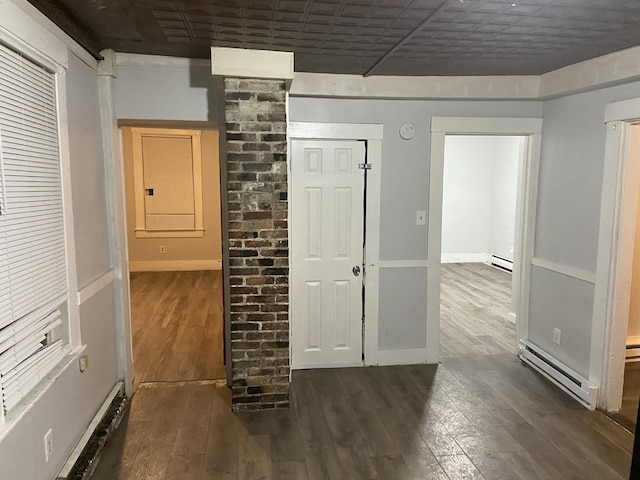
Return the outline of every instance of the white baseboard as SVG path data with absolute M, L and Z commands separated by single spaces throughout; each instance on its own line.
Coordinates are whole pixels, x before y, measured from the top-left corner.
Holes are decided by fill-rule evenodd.
M 515 313 L 511 312 L 510 312 L 507 317 L 507 321 L 515 325 L 516 323 L 517 317 Z
M 291 371 L 295 370 L 316 369 L 351 368 L 360 367 L 364 367 L 364 364 L 361 362 L 357 362 L 353 363 L 348 363 L 326 364 L 321 363 L 317 364 L 307 364 L 297 365 L 293 362 L 291 366 Z M 290 377 L 291 380 L 291 374 Z
M 129 261 L 129 270 L 132 272 L 157 271 L 185 271 L 208 270 L 222 270 L 222 260 L 176 260 L 174 261 Z
M 488 263 L 490 259 L 490 253 L 472 253 L 450 254 L 446 254 L 442 253 L 441 256 L 441 263 Z
M 378 365 L 382 366 L 397 365 L 403 365 L 422 364 L 426 363 L 426 348 L 405 348 L 407 349 L 384 350 L 378 350 Z

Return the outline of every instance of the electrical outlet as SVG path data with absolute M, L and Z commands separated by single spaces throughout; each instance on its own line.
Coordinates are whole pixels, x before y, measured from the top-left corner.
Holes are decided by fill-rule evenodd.
M 84 355 L 80 357 L 79 362 L 79 366 L 80 372 L 84 372 L 88 368 L 89 364 L 88 357 L 87 355 Z
M 560 345 L 561 343 L 561 330 L 557 328 L 554 328 L 553 333 L 553 343 Z
M 52 455 L 53 451 L 52 430 L 53 429 L 49 429 L 47 433 L 44 436 L 45 458 L 46 462 L 48 462 L 51 455 Z
M 418 226 L 425 225 L 426 219 L 426 211 L 416 211 L 416 225 Z
M 162 254 L 166 253 L 166 249 L 164 245 L 163 245 L 161 246 L 160 247 L 160 253 Z

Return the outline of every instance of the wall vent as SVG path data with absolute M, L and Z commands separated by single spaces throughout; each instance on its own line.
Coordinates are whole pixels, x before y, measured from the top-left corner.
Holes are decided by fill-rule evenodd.
M 598 388 L 592 384 L 586 379 L 533 344 L 521 340 L 519 343 L 518 352 L 520 359 L 543 375 L 571 396 L 588 409 L 594 410 L 596 407 Z

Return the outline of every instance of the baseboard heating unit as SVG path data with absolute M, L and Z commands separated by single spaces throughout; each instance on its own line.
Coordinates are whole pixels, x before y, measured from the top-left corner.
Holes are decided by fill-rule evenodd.
M 592 384 L 586 379 L 539 348 L 529 342 L 519 341 L 518 353 L 521 360 L 543 375 L 560 388 L 576 399 L 580 403 L 590 410 L 594 410 L 596 407 L 598 388 Z
M 490 255 L 490 264 L 501 269 L 511 272 L 513 271 L 513 261 L 506 258 L 495 255 Z

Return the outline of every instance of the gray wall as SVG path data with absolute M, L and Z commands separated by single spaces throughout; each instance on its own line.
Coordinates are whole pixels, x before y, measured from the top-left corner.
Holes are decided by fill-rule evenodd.
M 448 135 L 445 139 L 442 221 L 442 262 L 487 261 L 490 254 L 494 254 L 513 260 L 514 233 L 515 229 L 518 167 L 521 162 L 521 147 L 524 137 L 494 136 Z M 479 258 L 469 259 L 469 254 L 480 254 Z
M 28 413 L 13 428 L 0 444 L 0 479 L 5 480 L 49 480 L 56 476 L 107 395 L 117 381 L 117 370 L 114 295 L 113 288 L 107 287 L 83 304 L 80 310 L 82 342 L 87 346 L 85 352 L 89 357 L 89 368 L 81 374 L 76 363 L 71 364 L 53 383 Z M 109 270 L 108 229 L 105 202 L 105 181 L 100 120 L 98 112 L 97 81 L 95 73 L 71 54 L 67 76 L 68 106 L 72 179 L 73 209 L 76 229 L 77 269 L 81 285 Z M 53 455 L 47 464 L 44 457 L 43 436 L 52 427 Z
M 137 119 L 199 121 L 218 121 L 218 98 L 221 98 L 222 86 L 220 79 L 215 79 L 211 74 L 210 67 L 197 63 L 190 66 L 132 65 L 118 65 L 115 85 L 116 93 L 116 113 L 118 119 Z
M 69 71 L 67 75 L 67 88 L 69 103 L 69 132 L 71 163 L 71 174 L 73 186 L 73 206 L 75 221 L 75 238 L 77 262 L 78 281 L 80 289 L 108 270 L 110 265 L 109 246 L 109 234 L 105 190 L 105 175 L 102 144 L 98 90 L 95 72 L 74 56 L 71 55 Z
M 543 111 L 542 157 L 540 169 L 535 244 L 535 257 L 595 273 L 596 268 L 605 143 L 604 109 L 607 103 L 631 98 L 640 97 L 640 81 L 624 85 L 565 97 L 544 102 Z M 534 267 L 532 277 L 529 328 L 529 338 L 540 347 L 554 355 L 582 375 L 588 375 L 593 305 L 593 286 L 570 276 L 556 274 Z M 561 328 L 563 340 L 559 348 L 552 343 L 553 327 Z M 551 294 L 562 291 L 563 295 Z
M 476 116 L 541 117 L 542 107 L 541 102 L 528 102 L 370 100 L 290 97 L 290 121 L 349 123 L 375 123 L 384 125 L 381 197 L 381 217 L 380 260 L 427 260 L 427 227 L 415 227 L 415 210 L 428 210 L 429 161 L 430 153 L 430 125 L 432 116 Z M 403 304 L 397 301 L 397 291 L 412 291 L 417 269 L 385 268 L 380 270 L 380 285 L 394 284 L 394 288 L 380 288 L 379 348 L 383 350 L 424 347 L 426 307 L 426 289 Z M 414 123 L 417 135 L 411 140 L 402 140 L 398 134 L 399 126 L 406 122 Z M 422 269 L 421 275 L 426 275 L 426 269 Z

